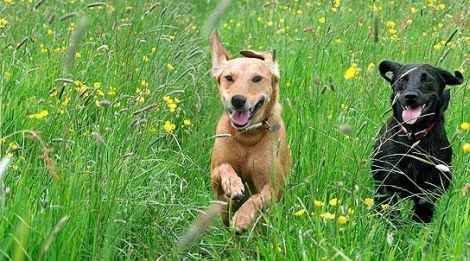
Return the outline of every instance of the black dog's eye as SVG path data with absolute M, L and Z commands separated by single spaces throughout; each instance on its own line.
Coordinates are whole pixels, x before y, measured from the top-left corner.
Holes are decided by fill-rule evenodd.
M 233 82 L 233 80 L 232 76 L 228 75 L 223 77 L 229 82 Z
M 262 79 L 262 77 L 260 76 L 255 76 L 251 79 L 253 80 L 251 81 L 256 83 L 261 81 Z
M 405 76 L 398 78 L 397 82 L 398 82 L 402 83 L 407 81 L 407 77 Z

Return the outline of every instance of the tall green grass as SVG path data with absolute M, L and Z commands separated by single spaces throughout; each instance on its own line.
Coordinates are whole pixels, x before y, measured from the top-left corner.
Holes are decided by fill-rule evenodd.
M 263 225 L 239 237 L 217 220 L 208 232 L 182 253 L 176 253 L 177 242 L 214 197 L 210 188 L 209 161 L 215 126 L 222 110 L 215 85 L 209 76 L 210 62 L 207 33 L 203 29 L 218 1 L 111 1 L 107 2 L 73 1 L 1 1 L 0 18 L 9 21 L 0 31 L 0 138 L 0 155 L 12 157 L 12 162 L 0 181 L 2 186 L 0 214 L 0 256 L 4 259 L 62 260 L 67 259 L 306 259 L 469 259 L 470 201 L 462 189 L 470 180 L 469 154 L 464 153 L 462 145 L 470 142 L 470 133 L 459 129 L 461 122 L 470 121 L 470 94 L 468 83 L 451 88 L 451 103 L 446 114 L 446 127 L 454 150 L 452 187 L 439 201 L 433 222 L 428 227 L 410 222 L 410 202 L 400 202 L 402 227 L 395 227 L 366 206 L 364 198 L 373 198 L 374 190 L 369 169 L 374 137 L 389 115 L 390 88 L 373 67 L 385 59 L 408 63 L 429 63 L 452 71 L 459 69 L 468 78 L 470 36 L 468 32 L 470 9 L 465 1 L 398 1 L 378 2 L 342 1 L 334 12 L 332 1 L 234 1 L 216 26 L 228 51 L 235 55 L 242 49 L 275 50 L 281 69 L 281 95 L 294 165 L 282 201 L 265 212 Z M 86 21 L 82 37 L 72 42 L 78 46 L 71 66 L 65 70 L 66 56 L 74 32 L 80 28 L 80 18 Z M 347 81 L 343 74 L 356 63 L 357 74 Z M 378 42 L 374 42 L 374 19 L 378 22 Z M 325 211 L 335 215 L 333 221 L 320 217 Z M 346 224 L 340 225 L 336 219 L 341 215 L 348 217 Z M 458 31 L 448 45 L 443 44 L 457 28 Z M 46 118 L 33 118 L 42 111 L 48 111 Z M 327 202 L 335 197 L 340 201 L 335 207 Z M 351 133 L 341 132 L 341 126 L 351 127 Z M 325 206 L 315 207 L 314 200 L 324 201 Z M 304 215 L 293 215 L 304 208 Z

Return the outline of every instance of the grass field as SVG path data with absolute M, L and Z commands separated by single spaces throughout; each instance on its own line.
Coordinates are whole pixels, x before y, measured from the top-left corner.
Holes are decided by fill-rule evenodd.
M 470 142 L 470 132 L 459 127 L 470 120 L 470 54 L 470 6 L 466 0 L 452 1 L 258 1 L 252 0 L 234 1 L 215 24 L 228 51 L 233 54 L 247 48 L 276 51 L 281 70 L 280 92 L 293 160 L 293 165 L 283 199 L 266 212 L 264 225 L 241 236 L 225 228 L 219 219 L 190 247 L 180 253 L 176 251 L 177 243 L 201 212 L 214 198 L 210 185 L 209 162 L 216 122 L 222 111 L 217 89 L 209 74 L 210 64 L 207 29 L 218 1 L 114 1 L 98 2 L 74 0 L 62 1 L 2 0 L 0 4 L 0 155 L 11 160 L 7 170 L 0 175 L 0 260 L 134 259 L 167 260 L 187 259 L 350 260 L 406 259 L 421 260 L 470 260 L 470 197 L 464 186 L 470 182 L 470 153 L 464 153 L 463 145 Z M 369 162 L 375 134 L 389 116 L 390 87 L 380 76 L 376 67 L 384 59 L 408 63 L 429 63 L 452 71 L 460 69 L 466 79 L 465 84 L 451 88 L 451 103 L 446 114 L 446 127 L 453 149 L 453 185 L 440 200 L 432 223 L 427 226 L 410 222 L 410 202 L 400 202 L 402 227 L 392 226 L 367 205 L 374 194 Z M 337 223 L 340 216 L 346 217 L 346 224 Z

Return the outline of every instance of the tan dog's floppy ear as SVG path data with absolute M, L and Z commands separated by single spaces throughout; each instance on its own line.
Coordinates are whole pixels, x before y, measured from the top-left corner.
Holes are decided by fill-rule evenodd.
M 259 52 L 251 50 L 243 50 L 239 53 L 243 56 L 249 58 L 253 58 L 262 60 L 268 63 L 269 64 L 269 68 L 276 81 L 277 82 L 280 78 L 279 66 L 278 65 L 275 61 L 275 55 L 272 54 L 268 52 Z
M 229 55 L 222 45 L 220 38 L 217 31 L 215 30 L 211 33 L 210 38 L 210 45 L 212 60 L 212 67 L 211 71 L 212 77 L 216 80 L 220 79 L 219 78 L 221 73 L 222 73 L 224 64 L 230 59 Z

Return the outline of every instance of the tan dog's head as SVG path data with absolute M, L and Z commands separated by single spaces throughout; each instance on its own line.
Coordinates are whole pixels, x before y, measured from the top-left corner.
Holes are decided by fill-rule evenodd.
M 237 129 L 244 129 L 252 124 L 261 122 L 268 118 L 273 106 L 278 100 L 278 93 L 279 69 L 277 64 L 270 53 L 252 51 L 250 50 L 240 52 L 244 57 L 230 60 L 229 55 L 225 50 L 216 31 L 213 31 L 210 37 L 210 43 L 212 58 L 212 68 L 211 73 L 218 85 L 222 102 L 230 118 L 232 126 Z

